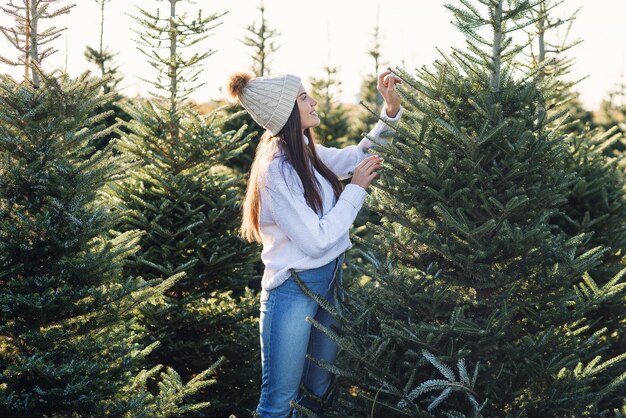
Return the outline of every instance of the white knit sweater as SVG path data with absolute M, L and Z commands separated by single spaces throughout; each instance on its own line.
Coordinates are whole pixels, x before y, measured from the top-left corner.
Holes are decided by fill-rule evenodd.
M 267 174 L 262 176 L 260 191 L 261 202 L 260 225 L 263 247 L 261 258 L 265 266 L 262 284 L 263 289 L 270 290 L 282 284 L 290 276 L 289 269 L 299 271 L 322 267 L 353 246 L 349 238 L 349 230 L 363 204 L 368 191 L 357 185 L 348 183 L 336 202 L 331 185 L 316 169 L 315 174 L 322 190 L 323 214 L 319 215 L 306 203 L 303 186 L 296 172 L 283 154 L 277 154 L 268 166 Z M 351 145 L 341 149 L 324 147 L 320 144 L 315 144 L 316 152 L 323 163 L 342 180 L 351 177 L 358 163 L 368 156 L 367 149 L 376 145 L 365 136 L 357 145 Z M 379 120 L 368 135 L 381 144 L 389 141 L 381 136 L 391 129 L 384 123 Z M 384 108 L 381 113 L 381 118 L 389 122 L 397 122 L 404 111 L 401 107 L 398 113 L 393 119 L 388 117 Z M 304 137 L 304 141 L 308 144 L 308 138 Z

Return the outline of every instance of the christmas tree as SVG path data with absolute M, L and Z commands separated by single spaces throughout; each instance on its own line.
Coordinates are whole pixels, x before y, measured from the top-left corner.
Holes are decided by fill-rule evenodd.
M 626 354 L 610 341 L 612 331 L 602 327 L 602 307 L 623 305 L 626 289 L 623 269 L 599 286 L 587 272 L 598 270 L 610 250 L 602 246 L 590 247 L 587 230 L 567 233 L 555 223 L 563 216 L 574 186 L 584 177 L 566 161 L 572 155 L 559 124 L 567 115 L 551 112 L 540 72 L 520 70 L 518 59 L 526 44 L 515 44 L 516 33 L 538 22 L 533 13 L 542 1 L 460 0 L 458 5 L 445 6 L 454 13 L 456 27 L 468 38 L 467 45 L 412 75 L 398 68 L 396 72 L 404 82 L 401 91 L 406 109 L 394 142 L 383 149 L 386 165 L 369 202 L 382 216 L 381 225 L 367 225 L 377 233 L 373 240 L 357 240 L 372 263 L 354 267 L 367 278 L 362 288 L 349 282 L 344 305 L 328 306 L 343 323 L 340 334 L 324 329 L 343 349 L 337 365 L 321 364 L 335 372 L 346 387 L 335 406 L 335 416 L 344 416 L 349 411 L 356 416 L 595 416 L 611 414 L 624 406 L 623 389 Z
M 601 247 L 606 250 L 598 267 L 591 270 L 586 278 L 592 289 L 603 288 L 625 265 L 624 253 L 626 249 L 626 191 L 624 187 L 623 154 L 612 152 L 614 145 L 625 139 L 614 125 L 605 132 L 602 128 L 592 128 L 590 120 L 583 120 L 577 104 L 579 95 L 573 90 L 578 81 L 566 80 L 574 61 L 565 54 L 581 41 L 552 43 L 547 38 L 559 38 L 555 29 L 566 24 L 568 34 L 577 13 L 565 19 L 555 17 L 562 2 L 546 0 L 539 4 L 535 13 L 536 21 L 536 32 L 531 46 L 540 53 L 533 54 L 528 69 L 539 74 L 539 87 L 543 92 L 551 116 L 566 113 L 565 121 L 554 117 L 553 128 L 565 133 L 566 153 L 564 160 L 565 169 L 578 178 L 571 186 L 567 203 L 553 221 L 567 237 L 584 236 L 579 246 L 583 250 Z M 616 299 L 614 304 L 604 303 L 595 315 L 602 318 L 597 329 L 605 328 L 606 340 L 612 343 L 611 351 L 626 352 L 626 343 L 620 331 L 626 321 L 625 303 Z
M 373 63 L 373 72 L 366 74 L 362 82 L 360 92 L 360 107 L 357 112 L 356 122 L 352 127 L 351 138 L 361 138 L 366 135 L 378 120 L 378 115 L 382 109 L 384 101 L 377 89 L 378 75 L 384 63 L 382 52 L 382 35 L 377 14 L 377 23 L 373 29 L 369 48 L 367 52 Z M 381 219 L 380 215 L 368 205 L 364 205 L 358 215 L 351 230 L 354 241 L 372 238 L 373 230 L 365 225 L 369 224 L 379 224 Z M 364 262 L 359 246 L 353 246 L 346 254 L 345 260 L 346 264 L 359 264 Z M 363 279 L 362 275 L 354 269 L 345 269 L 344 274 L 347 281 Z
M 569 36 L 578 14 L 578 9 L 569 15 L 561 11 L 564 1 L 540 1 L 536 8 L 530 11 L 535 23 L 529 27 L 524 29 L 529 39 L 528 49 L 520 52 L 527 59 L 519 64 L 527 72 L 537 72 L 538 80 L 545 81 L 542 89 L 546 95 L 547 107 L 554 112 L 568 111 L 567 126 L 562 126 L 560 131 L 571 132 L 580 132 L 593 124 L 593 114 L 584 108 L 581 102 L 580 95 L 574 89 L 583 79 L 571 79 L 571 70 L 575 63 L 574 59 L 567 54 L 577 46 L 582 43 L 582 39 L 569 40 Z
M 372 36 L 369 48 L 366 54 L 373 60 L 373 72 L 366 74 L 362 82 L 360 92 L 360 102 L 363 107 L 360 112 L 359 121 L 355 126 L 353 133 L 354 137 L 362 136 L 377 120 L 376 116 L 380 110 L 384 101 L 377 89 L 377 81 L 381 68 L 388 64 L 383 60 L 382 49 L 382 35 L 377 15 L 377 22 L 372 31 Z
M 260 15 L 260 20 L 258 24 L 254 23 L 246 27 L 248 34 L 243 41 L 244 44 L 252 49 L 251 57 L 253 61 L 252 70 L 259 77 L 267 76 L 271 74 L 270 64 L 275 53 L 280 48 L 276 43 L 276 39 L 280 34 L 277 30 L 270 27 L 265 15 L 265 9 L 262 0 L 259 7 Z
M 258 252 L 237 236 L 243 179 L 224 166 L 228 160 L 239 154 L 246 143 L 241 132 L 224 132 L 221 119 L 214 114 L 203 116 L 196 113 L 187 99 L 190 92 L 199 87 L 200 66 L 213 51 L 200 49 L 200 43 L 217 24 L 221 14 L 207 15 L 198 10 L 193 17 L 181 12 L 182 0 L 170 0 L 167 15 L 142 9 L 136 20 L 139 24 L 140 48 L 154 68 L 158 70 L 152 99 L 124 107 L 133 119 L 125 125 L 130 134 L 123 134 L 117 149 L 141 162 L 141 168 L 134 171 L 129 179 L 116 186 L 115 196 L 126 210 L 120 216 L 120 231 L 138 229 L 146 231 L 139 244 L 141 248 L 126 266 L 125 273 L 150 279 L 184 272 L 185 276 L 159 298 L 155 298 L 139 311 L 139 322 L 147 330 L 145 342 L 160 341 L 162 345 L 147 358 L 153 364 L 166 364 L 179 371 L 183 379 L 191 379 L 221 356 L 226 357 L 227 364 L 218 372 L 217 383 L 205 391 L 199 390 L 193 399 L 211 402 L 210 416 L 219 417 L 245 413 L 257 401 L 259 372 L 258 359 L 257 300 L 250 286 L 258 286 L 252 266 Z M 186 54 L 190 45 L 196 45 L 196 53 Z
M 339 69 L 328 65 L 323 67 L 324 77 L 310 79 L 310 83 L 311 89 L 310 94 L 317 102 L 316 110 L 319 115 L 321 120 L 320 125 L 315 128 L 315 137 L 317 142 L 327 147 L 341 148 L 347 145 L 351 145 L 348 140 L 350 133 L 350 129 L 349 120 L 345 109 L 338 100 L 337 96 L 340 92 L 341 81 L 337 77 Z
M 125 99 L 118 91 L 117 87 L 122 80 L 119 69 L 114 62 L 116 54 L 104 45 L 105 13 L 105 7 L 112 0 L 95 0 L 100 9 L 100 21 L 99 44 L 97 48 L 87 46 L 84 54 L 87 61 L 97 66 L 99 72 L 99 76 L 103 79 L 102 90 L 104 94 L 115 92 L 112 102 L 105 108 L 94 110 L 98 113 L 107 113 L 108 115 L 105 121 L 107 126 L 113 125 L 120 119 L 126 121 L 130 120 L 128 114 L 123 111 L 120 106 L 115 104 Z M 116 132 L 110 134 L 96 139 L 93 145 L 97 150 L 102 149 L 115 137 L 117 137 Z
M 100 118 L 87 118 L 87 112 L 105 100 L 94 93 L 94 84 L 83 78 L 73 81 L 38 76 L 39 88 L 4 77 L 0 83 L 0 174 L 0 262 L 3 270 L 0 274 L 2 318 L 0 325 L 0 416 L 59 416 L 73 412 L 89 414 L 99 410 L 113 411 L 124 406 L 114 399 L 140 365 L 134 353 L 137 340 L 131 329 L 132 318 L 127 311 L 136 303 L 131 294 L 145 285 L 136 280 L 122 280 L 121 263 L 125 255 L 134 251 L 139 233 L 131 231 L 115 240 L 103 240 L 101 234 L 113 222 L 104 209 L 91 207 L 105 180 L 120 174 L 109 154 L 97 154 L 85 160 L 85 140 L 106 132 L 98 123 Z
M 250 57 L 252 58 L 251 70 L 256 76 L 260 77 L 272 75 L 271 63 L 274 55 L 279 48 L 276 42 L 280 34 L 278 30 L 271 28 L 265 13 L 265 7 L 261 1 L 258 9 L 260 13 L 259 23 L 255 22 L 245 27 L 247 33 L 242 42 L 251 49 Z M 227 165 L 243 173 L 249 173 L 255 153 L 256 147 L 265 129 L 258 125 L 249 114 L 238 104 L 224 103 L 223 113 L 225 117 L 224 130 L 238 130 L 245 125 L 243 135 L 249 138 L 247 142 L 251 144 L 240 154 L 229 160 Z M 259 265 L 258 270 L 262 273 L 263 266 Z
M 602 101 L 600 108 L 594 120 L 601 128 L 608 130 L 616 127 L 626 138 L 626 79 L 622 75 L 622 80 L 616 84 L 606 99 Z M 618 156 L 626 151 L 626 139 L 613 143 L 605 152 L 608 156 Z M 623 163 L 620 168 L 625 169 Z
M 105 11 L 105 6 L 112 0 L 95 0 L 100 8 L 100 21 L 99 44 L 97 49 L 89 46 L 86 47 L 85 54 L 85 58 L 90 62 L 97 65 L 100 72 L 100 76 L 107 81 L 103 85 L 103 91 L 105 94 L 115 89 L 121 80 L 118 67 L 113 64 L 113 60 L 115 55 L 109 48 L 104 46 Z
M 96 114 L 95 109 L 107 105 L 112 95 L 101 95 L 102 82 L 92 80 L 85 74 L 73 80 L 62 74 L 41 72 L 41 60 L 50 53 L 39 54 L 54 28 L 42 29 L 39 18 L 59 16 L 70 8 L 51 9 L 53 2 L 25 0 L 21 5 L 11 2 L 9 11 L 17 20 L 17 27 L 9 31 L 22 55 L 16 60 L 4 59 L 25 67 L 25 79 L 19 82 L 7 76 L 0 77 L 0 272 L 0 415 L 8 417 L 59 416 L 127 416 L 132 412 L 133 416 L 176 416 L 183 411 L 201 408 L 206 405 L 182 404 L 187 395 L 212 382 L 207 376 L 213 372 L 213 367 L 184 386 L 175 371 L 170 369 L 160 375 L 161 389 L 154 395 L 146 391 L 145 379 L 162 371 L 161 365 L 144 371 L 144 358 L 158 343 L 142 348 L 132 310 L 169 288 L 179 277 L 173 276 L 164 281 L 127 277 L 122 274 L 123 262 L 136 251 L 141 231 L 128 231 L 111 240 L 105 234 L 117 221 L 111 214 L 111 204 L 101 200 L 106 184 L 120 178 L 135 166 L 128 159 L 114 156 L 110 147 L 98 152 L 88 145 L 93 139 L 109 134 L 114 127 L 103 124 L 107 114 Z

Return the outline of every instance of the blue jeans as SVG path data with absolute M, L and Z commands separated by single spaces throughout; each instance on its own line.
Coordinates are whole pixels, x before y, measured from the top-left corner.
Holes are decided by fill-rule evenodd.
M 301 384 L 310 392 L 322 400 L 327 397 L 333 375 L 307 359 L 307 354 L 314 358 L 333 363 L 337 357 L 338 348 L 336 344 L 319 330 L 306 321 L 306 317 L 311 317 L 326 327 L 339 331 L 339 325 L 332 316 L 315 301 L 304 293 L 294 278 L 290 277 L 281 285 L 269 291 L 262 290 L 260 300 L 260 325 L 262 380 L 260 399 L 255 413 L 262 418 L 286 418 L 293 412 L 289 402 L 293 400 L 322 417 L 323 411 L 319 403 L 303 395 Z M 341 254 L 334 260 L 322 267 L 303 271 L 297 273 L 302 282 L 313 292 L 318 294 L 328 301 L 334 303 L 335 285 L 338 295 L 342 296 L 342 265 L 345 254 Z M 299 416 L 294 409 L 292 417 Z

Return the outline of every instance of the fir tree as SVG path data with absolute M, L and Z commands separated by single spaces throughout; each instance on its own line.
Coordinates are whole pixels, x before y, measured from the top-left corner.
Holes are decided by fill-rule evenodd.
M 598 126 L 605 130 L 616 128 L 626 137 L 626 80 L 622 75 L 622 80 L 616 84 L 613 90 L 609 92 L 608 96 L 601 104 L 594 121 Z M 626 150 L 626 140 L 622 140 L 615 143 L 610 147 L 605 149 L 606 154 L 613 157 L 622 155 Z M 622 164 L 621 168 L 624 169 L 626 166 Z
M 114 240 L 102 240 L 102 232 L 113 223 L 105 208 L 93 208 L 97 192 L 105 181 L 120 174 L 109 154 L 97 154 L 85 162 L 86 139 L 98 136 L 104 129 L 97 124 L 102 118 L 87 118 L 87 112 L 105 100 L 94 94 L 94 84 L 83 78 L 75 81 L 49 79 L 38 76 L 39 88 L 4 77 L 0 83 L 0 253 L 1 272 L 0 277 L 0 305 L 3 311 L 0 329 L 0 416 L 63 416 L 75 412 L 90 416 L 98 411 L 125 411 L 124 401 L 115 399 L 133 374 L 139 372 L 140 360 L 134 356 L 137 339 L 131 330 L 132 318 L 127 311 L 136 303 L 131 294 L 145 285 L 137 280 L 122 281 L 121 264 L 128 253 L 132 253 L 138 239 L 138 232 L 130 232 Z
M 337 96 L 340 92 L 341 81 L 337 77 L 338 67 L 324 66 L 324 77 L 318 78 L 311 78 L 310 83 L 311 89 L 310 93 L 317 101 L 316 111 L 320 116 L 321 122 L 319 126 L 315 128 L 316 139 L 326 147 L 341 148 L 349 144 L 347 140 L 350 133 L 350 127 L 348 117 L 345 109 L 338 100 Z
M 578 178 L 570 189 L 567 202 L 562 212 L 554 221 L 569 238 L 584 234 L 581 249 L 601 247 L 607 250 L 598 269 L 590 271 L 596 286 L 602 287 L 620 271 L 624 264 L 623 257 L 626 250 L 626 191 L 624 187 L 624 174 L 620 167 L 624 162 L 623 154 L 606 153 L 617 143 L 623 140 L 616 127 L 612 127 L 606 132 L 599 128 L 592 129 L 590 123 L 583 124 L 575 107 L 571 105 L 579 96 L 572 90 L 576 83 L 565 79 L 574 60 L 566 57 L 565 53 L 580 42 L 556 45 L 547 41 L 548 35 L 564 23 L 568 23 L 567 34 L 575 17 L 575 13 L 567 19 L 554 19 L 550 16 L 562 2 L 545 0 L 537 6 L 537 35 L 532 41 L 540 52 L 530 66 L 529 70 L 539 72 L 540 86 L 544 93 L 551 117 L 567 111 L 566 123 L 557 117 L 553 122 L 554 128 L 569 134 L 565 138 L 567 153 L 564 160 L 565 168 Z M 614 344 L 610 351 L 626 353 L 626 343 L 620 331 L 626 321 L 625 303 L 619 302 L 614 306 L 608 303 L 601 306 L 597 315 L 604 318 L 598 326 L 607 329 L 608 339 Z
M 105 10 L 105 6 L 112 0 L 95 0 L 100 8 L 100 21 L 99 44 L 98 49 L 88 46 L 86 47 L 85 54 L 87 61 L 97 66 L 99 71 L 100 77 L 104 80 L 102 90 L 104 95 L 114 91 L 115 95 L 112 102 L 109 103 L 107 108 L 100 109 L 96 109 L 96 113 L 108 113 L 109 115 L 105 121 L 106 125 L 113 125 L 119 120 L 128 121 L 129 117 L 116 103 L 123 100 L 123 96 L 118 92 L 117 88 L 122 79 L 119 73 L 119 69 L 114 63 L 115 54 L 109 48 L 104 46 Z M 102 149 L 117 135 L 113 132 L 111 134 L 97 139 L 93 145 L 97 150 Z
M 49 44 L 60 36 L 64 29 L 52 26 L 43 30 L 40 26 L 43 22 L 68 13 L 73 5 L 57 6 L 63 3 L 63 0 L 9 0 L 6 6 L 0 6 L 0 9 L 15 19 L 15 27 L 0 29 L 7 39 L 22 54 L 15 60 L 0 55 L 0 61 L 10 65 L 17 66 L 24 65 L 25 73 L 24 80 L 32 80 L 33 86 L 38 87 L 40 82 L 40 72 L 39 68 L 42 60 L 53 54 L 56 50 Z
M 255 75 L 260 77 L 271 75 L 271 61 L 279 47 L 276 42 L 281 33 L 271 27 L 265 15 L 265 8 L 262 2 L 259 7 L 260 17 L 258 24 L 254 22 L 246 27 L 247 34 L 242 41 L 251 51 L 252 64 L 251 69 Z M 265 129 L 258 125 L 248 113 L 242 110 L 240 104 L 225 104 L 224 111 L 226 118 L 224 125 L 224 130 L 238 130 L 245 125 L 243 135 L 249 138 L 249 144 L 258 144 Z M 254 157 L 256 146 L 254 145 L 246 148 L 244 152 L 229 161 L 228 165 L 243 173 L 249 172 Z
M 108 134 L 115 127 L 102 124 L 107 114 L 96 114 L 95 109 L 106 105 L 112 96 L 98 94 L 103 82 L 91 80 L 86 73 L 75 80 L 55 73 L 47 74 L 41 71 L 41 60 L 50 54 L 37 55 L 47 38 L 31 30 L 30 41 L 21 51 L 29 60 L 26 80 L 19 82 L 3 75 L 0 82 L 0 263 L 3 267 L 0 277 L 0 304 L 3 314 L 0 330 L 0 413 L 4 416 L 119 416 L 154 417 L 156 410 L 161 417 L 180 415 L 183 411 L 202 409 L 206 404 L 183 404 L 185 397 L 213 381 L 208 378 L 218 363 L 184 386 L 176 372 L 158 365 L 148 370 L 142 370 L 145 356 L 159 344 L 140 347 L 133 310 L 170 287 L 181 275 L 151 282 L 122 275 L 123 262 L 136 251 L 141 231 L 128 231 L 110 240 L 104 233 L 115 226 L 116 220 L 110 213 L 114 202 L 102 200 L 107 183 L 118 179 L 135 167 L 128 159 L 114 156 L 110 147 L 96 153 L 88 144 L 95 138 Z M 19 33 L 21 24 L 38 28 L 34 20 L 42 16 L 53 16 L 42 2 L 29 2 L 22 9 L 14 8 L 19 26 L 11 33 Z M 155 395 L 146 391 L 146 377 L 160 379 L 160 388 Z
M 514 45 L 513 33 L 537 22 L 531 14 L 540 2 L 497 0 L 460 0 L 460 5 L 447 5 L 454 14 L 456 25 L 468 39 L 466 50 L 459 49 L 412 75 L 398 68 L 406 110 L 394 143 L 383 148 L 387 167 L 371 195 L 371 205 L 382 214 L 382 225 L 368 225 L 377 233 L 373 241 L 358 240 L 372 264 L 355 267 L 369 279 L 363 290 L 349 283 L 344 305 L 327 306 L 342 322 L 341 334 L 324 329 L 341 346 L 343 355 L 335 366 L 325 365 L 351 388 L 339 399 L 336 416 L 354 415 L 419 416 L 605 416 L 623 405 L 624 366 L 626 353 L 615 352 L 607 329 L 602 328 L 601 306 L 622 306 L 626 291 L 622 270 L 600 286 L 587 272 L 598 268 L 607 250 L 601 247 L 588 248 L 585 233 L 566 236 L 553 222 L 562 212 L 580 175 L 567 167 L 568 146 L 555 121 L 564 116 L 550 113 L 537 75 L 521 72 L 515 60 L 525 45 Z
M 103 85 L 103 93 L 107 94 L 111 91 L 116 89 L 121 80 L 118 67 L 113 64 L 113 60 L 116 54 L 109 50 L 109 48 L 104 46 L 105 9 L 105 6 L 112 0 L 95 0 L 100 7 L 100 21 L 99 44 L 98 49 L 88 46 L 86 47 L 85 58 L 90 62 L 98 66 L 101 78 L 106 79 L 106 81 Z
M 382 55 L 382 36 L 378 19 L 376 25 L 373 29 L 371 41 L 367 54 L 373 62 L 373 72 L 366 74 L 362 82 L 360 92 L 360 103 L 363 107 L 359 113 L 358 122 L 355 127 L 353 133 L 354 137 L 362 136 L 377 120 L 377 113 L 381 110 L 383 103 L 383 99 L 377 89 L 377 79 L 382 67 L 386 65 Z
M 593 123 L 593 113 L 584 108 L 580 100 L 580 95 L 573 89 L 583 79 L 569 79 L 574 60 L 566 54 L 581 43 L 582 39 L 569 40 L 569 35 L 577 16 L 578 10 L 564 18 L 556 17 L 565 1 L 540 1 L 535 9 L 529 11 L 536 23 L 525 30 L 529 40 L 529 50 L 521 52 L 527 56 L 527 61 L 520 64 L 525 71 L 538 73 L 538 80 L 543 81 L 546 97 L 547 107 L 554 113 L 568 111 L 567 125 L 560 128 L 566 132 L 580 132 Z M 564 34 L 557 37 L 557 30 Z
M 129 231 L 112 239 L 105 238 L 104 231 L 115 226 L 116 219 L 110 214 L 110 204 L 100 203 L 98 197 L 106 183 L 117 179 L 133 167 L 127 160 L 112 156 L 110 148 L 95 154 L 87 142 L 113 129 L 101 124 L 106 115 L 88 116 L 112 97 L 97 94 L 102 85 L 83 75 L 74 81 L 62 76 L 39 74 L 39 87 L 3 76 L 0 85 L 0 208 L 0 262 L 3 267 L 0 276 L 0 303 L 3 313 L 0 334 L 0 416 L 68 416 L 75 413 L 83 416 L 114 415 L 153 416 L 149 411 L 162 410 L 161 416 L 175 416 L 183 410 L 198 408 L 203 405 L 181 405 L 183 398 L 211 382 L 202 376 L 185 386 L 173 369 L 161 374 L 164 389 L 155 395 L 146 392 L 144 382 L 146 375 L 158 377 L 161 366 L 142 371 L 144 357 L 159 344 L 141 347 L 132 310 L 166 289 L 181 277 L 174 276 L 160 284 L 123 276 L 122 267 L 126 258 L 137 250 L 140 231 Z
M 276 44 L 276 38 L 281 34 L 275 29 L 270 28 L 269 24 L 265 16 L 265 8 L 262 1 L 259 7 L 260 15 L 260 21 L 257 26 L 256 22 L 246 27 L 248 34 L 243 38 L 243 43 L 252 49 L 251 57 L 253 61 L 252 69 L 255 74 L 260 77 L 266 76 L 271 74 L 270 64 L 273 56 L 280 47 Z
M 206 15 L 199 10 L 193 18 L 177 11 L 183 0 L 170 0 L 166 16 L 143 9 L 136 18 L 142 51 L 158 72 L 153 97 L 145 102 L 123 107 L 133 119 L 125 125 L 130 134 L 123 134 L 118 149 L 142 162 L 142 167 L 134 172 L 129 180 L 117 186 L 116 196 L 129 211 L 121 217 L 121 230 L 141 229 L 147 232 L 140 242 L 141 248 L 124 269 L 127 274 L 149 278 L 185 272 L 186 276 L 160 298 L 156 298 L 139 312 L 140 323 L 147 329 L 146 342 L 156 339 L 163 344 L 147 358 L 154 364 L 169 364 L 186 379 L 194 377 L 216 359 L 225 355 L 228 365 L 217 375 L 217 383 L 206 391 L 197 391 L 194 400 L 211 402 L 210 416 L 218 417 L 246 413 L 257 399 L 258 359 L 257 304 L 255 294 L 249 288 L 253 282 L 252 260 L 257 256 L 256 249 L 243 242 L 237 235 L 240 202 L 242 198 L 241 179 L 223 165 L 240 152 L 245 140 L 241 132 L 224 132 L 216 115 L 201 116 L 195 112 L 187 99 L 190 92 L 197 88 L 201 64 L 213 51 L 200 49 L 200 43 L 217 24 L 221 14 Z M 186 54 L 186 46 L 196 45 L 198 53 Z

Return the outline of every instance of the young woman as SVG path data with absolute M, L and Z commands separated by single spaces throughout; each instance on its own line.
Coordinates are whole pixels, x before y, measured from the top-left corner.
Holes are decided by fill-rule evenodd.
M 307 316 L 329 328 L 338 330 L 338 323 L 317 302 L 305 294 L 292 276 L 292 270 L 309 289 L 333 303 L 336 295 L 342 296 L 342 264 L 345 251 L 350 248 L 349 231 L 367 194 L 367 187 L 377 178 L 382 159 L 366 152 L 374 145 L 368 138 L 342 149 L 328 148 L 315 142 L 312 131 L 321 122 L 315 110 L 316 102 L 305 90 L 299 78 L 293 75 L 258 77 L 245 73 L 231 75 L 228 87 L 230 94 L 236 97 L 257 123 L 267 130 L 262 137 L 256 151 L 243 208 L 241 235 L 250 242 L 256 241 L 263 245 L 261 258 L 265 266 L 260 299 L 260 327 L 262 374 L 261 395 L 255 415 L 264 418 L 290 416 L 292 400 L 323 417 L 323 401 L 328 398 L 332 375 L 307 359 L 306 355 L 330 363 L 335 361 L 338 349 L 335 343 L 307 321 Z M 380 117 L 390 123 L 396 122 L 402 114 L 399 95 L 395 89 L 396 79 L 389 70 L 379 74 L 377 88 L 386 102 Z M 381 136 L 391 128 L 380 120 L 369 134 L 381 144 L 387 141 Z M 351 177 L 351 182 L 344 189 L 340 180 Z M 307 390 L 315 397 L 304 396 Z

